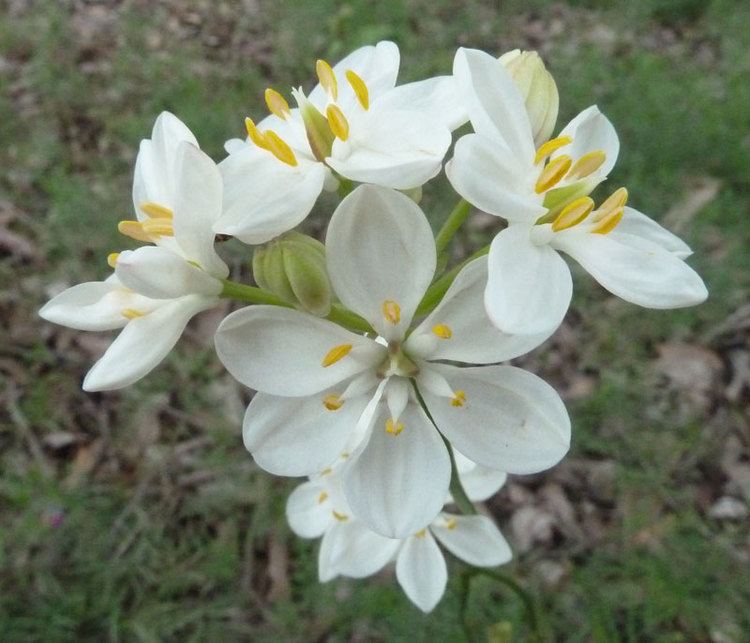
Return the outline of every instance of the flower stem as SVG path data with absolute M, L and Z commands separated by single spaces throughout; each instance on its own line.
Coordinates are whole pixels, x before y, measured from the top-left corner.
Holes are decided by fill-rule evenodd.
M 521 600 L 524 606 L 527 621 L 533 633 L 532 641 L 542 641 L 538 618 L 534 600 L 531 594 L 527 591 L 517 582 L 511 577 L 487 568 L 472 568 L 473 575 L 484 575 L 504 585 L 513 591 Z
M 275 295 L 257 287 L 238 283 L 224 279 L 221 297 L 229 298 L 253 304 L 265 304 L 293 308 L 293 306 Z M 373 332 L 369 323 L 358 315 L 338 304 L 333 304 L 327 319 L 352 330 L 362 332 Z
M 456 205 L 447 218 L 436 237 L 435 242 L 437 253 L 440 254 L 447 246 L 457 231 L 464 222 L 468 215 L 471 209 L 471 205 L 467 201 L 462 199 Z

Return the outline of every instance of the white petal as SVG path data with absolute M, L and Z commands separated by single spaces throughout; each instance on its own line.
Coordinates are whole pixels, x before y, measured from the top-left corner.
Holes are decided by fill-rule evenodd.
M 355 520 L 347 520 L 340 524 L 331 538 L 338 542 L 329 542 L 333 554 L 331 564 L 335 569 L 336 574 L 354 578 L 363 578 L 376 573 L 393 559 L 401 545 L 401 541 L 384 537 L 368 529 L 361 523 Z
M 605 161 L 591 177 L 594 185 L 605 178 L 615 165 L 619 152 L 619 140 L 613 125 L 606 116 L 599 111 L 598 107 L 594 105 L 581 112 L 560 132 L 559 136 L 571 136 L 573 140 L 571 144 L 560 148 L 551 156 L 554 158 L 562 154 L 568 154 L 575 160 L 590 152 L 600 150 L 605 152 Z
M 280 161 L 266 151 L 248 146 L 244 150 L 231 154 L 218 165 L 223 179 L 223 213 L 214 226 L 215 232 L 232 235 L 249 244 L 263 243 L 293 228 L 306 218 L 323 188 L 327 172 L 324 164 L 300 159 L 297 166 L 292 167 Z
M 163 360 L 178 340 L 191 317 L 200 311 L 209 309 L 216 304 L 216 298 L 210 298 L 197 295 L 190 295 L 165 303 L 149 313 L 131 320 L 85 377 L 82 388 L 87 391 L 114 390 L 130 385 L 147 374 Z
M 475 134 L 469 134 L 460 138 L 456 144 L 453 157 L 446 165 L 446 174 L 453 187 L 461 196 L 481 210 L 510 221 L 534 222 L 547 211 L 542 205 L 542 197 L 534 192 L 535 175 L 528 172 L 509 155 L 502 150 L 493 139 Z
M 371 397 L 367 395 L 345 400 L 338 410 L 329 410 L 323 403 L 323 398 L 330 393 L 341 394 L 341 390 L 336 391 L 330 390 L 311 397 L 280 397 L 257 393 L 253 398 L 246 412 L 243 425 L 243 438 L 245 446 L 252 454 L 259 466 L 273 474 L 288 476 L 303 476 L 318 472 L 334 462 L 346 448 L 350 448 L 348 440 Z
M 376 532 L 392 538 L 403 538 L 417 531 L 432 520 L 442 507 L 447 494 L 450 477 L 450 460 L 445 444 L 424 413 L 416 404 L 409 404 L 399 420 L 405 426 L 399 434 L 386 432 L 386 420 L 390 415 L 386 405 L 380 404 L 366 447 L 352 458 L 343 471 L 344 492 L 355 516 Z
M 217 297 L 223 288 L 221 282 L 204 271 L 191 264 L 185 259 L 164 248 L 153 246 L 145 246 L 133 251 L 122 251 L 117 258 L 115 273 L 124 285 L 145 296 L 156 299 L 171 299 L 190 294 L 196 294 Z
M 537 347 L 549 337 L 551 331 L 537 335 L 529 334 L 512 335 L 502 332 L 491 323 L 484 306 L 484 293 L 487 281 L 487 257 L 482 257 L 468 264 L 458 275 L 440 303 L 430 315 L 414 330 L 405 343 L 406 350 L 411 355 L 431 360 L 450 360 L 478 364 L 484 364 L 505 361 L 524 354 Z M 439 325 L 446 325 L 452 334 L 449 339 L 440 339 L 431 329 Z
M 330 157 L 326 159 L 328 165 L 341 175 L 357 182 L 375 184 L 402 190 L 420 186 L 438 174 L 442 166 L 443 159 L 451 143 L 450 130 L 440 121 L 417 111 L 400 111 L 374 106 L 351 124 L 350 136 L 347 141 L 335 140 Z
M 618 236 L 589 233 L 558 234 L 554 245 L 571 256 L 605 288 L 622 299 L 647 308 L 668 309 L 695 305 L 704 301 L 708 294 L 704 283 L 698 274 L 676 255 L 655 244 L 641 238 L 622 233 Z
M 457 557 L 470 565 L 481 567 L 491 567 L 509 562 L 513 556 L 508 544 L 495 524 L 489 517 L 480 515 L 451 516 L 445 513 L 444 516 L 435 521 L 430 529 L 441 544 Z
M 568 309 L 572 295 L 572 280 L 568 265 L 550 245 L 536 245 L 529 239 L 530 227 L 518 224 L 501 231 L 492 242 L 488 260 L 488 279 L 485 295 L 485 306 L 490 319 L 500 329 L 508 333 L 541 334 L 555 330 L 562 321 Z
M 222 181 L 220 173 L 213 160 L 195 146 L 185 142 L 178 147 L 177 168 L 177 186 L 174 204 L 173 226 L 175 239 L 186 258 L 197 263 L 208 273 L 219 278 L 225 278 L 228 274 L 228 268 L 214 250 L 214 224 L 222 213 Z
M 687 244 L 678 237 L 664 228 L 648 216 L 630 207 L 625 207 L 623 217 L 616 227 L 610 234 L 610 238 L 617 239 L 624 234 L 639 238 L 658 245 L 682 260 L 692 255 L 692 251 Z M 634 245 L 638 242 L 631 240 L 628 245 Z
M 69 288 L 56 296 L 43 306 L 39 313 L 42 318 L 48 321 L 79 330 L 90 331 L 111 330 L 124 327 L 128 320 L 121 312 L 125 309 L 130 308 L 143 311 L 146 304 L 150 310 L 159 303 L 126 290 L 119 282 L 114 282 L 108 281 L 82 283 Z
M 568 451 L 570 439 L 570 421 L 564 405 L 556 391 L 540 378 L 519 368 L 508 366 L 495 366 L 463 368 L 435 364 L 430 368 L 438 369 L 446 378 L 454 390 L 466 393 L 464 406 L 452 406 L 451 400 L 422 391 L 427 406 L 441 433 L 463 454 L 476 463 L 508 473 L 527 474 L 544 470 L 556 464 Z
M 255 305 L 236 311 L 223 320 L 217 331 L 215 339 L 217 354 L 229 372 L 240 382 L 253 389 L 274 395 L 298 397 L 316 394 L 376 365 L 385 358 L 386 349 L 372 340 L 350 332 L 331 322 L 300 312 L 275 306 L 261 306 Z M 344 345 L 352 345 L 351 351 L 336 362 L 324 368 L 323 360 L 332 348 Z
M 333 288 L 343 304 L 366 318 L 380 335 L 388 339 L 401 338 L 407 329 L 419 302 L 433 277 L 436 263 L 436 253 L 431 229 L 423 212 L 411 199 L 393 190 L 364 184 L 357 188 L 342 201 L 331 218 L 326 237 L 327 265 Z M 385 302 L 395 302 L 400 308 L 400 322 L 393 324 L 385 318 L 383 308 Z
M 475 502 L 481 502 L 494 495 L 506 483 L 507 473 L 477 464 L 467 458 L 454 448 L 453 452 L 462 485 L 469 499 Z
M 226 141 L 224 145 L 224 148 L 227 154 L 233 154 L 238 152 L 244 149 L 248 145 L 248 141 L 238 138 L 234 138 Z
M 504 144 L 512 159 L 525 168 L 532 168 L 535 151 L 533 135 L 524 100 L 511 76 L 498 59 L 482 51 L 471 49 L 459 48 L 455 56 L 453 70 L 460 94 L 465 98 L 467 111 L 475 132 Z
M 415 111 L 428 115 L 431 119 L 441 123 L 452 131 L 467 122 L 468 116 L 453 76 L 438 76 L 398 86 L 382 95 L 376 102 L 377 109 L 402 110 Z
M 324 501 L 320 502 L 321 494 L 326 494 L 325 485 L 318 481 L 310 481 L 302 484 L 293 490 L 286 503 L 286 516 L 290 527 L 295 534 L 303 538 L 316 538 L 321 536 L 335 521 L 329 504 Z
M 424 612 L 430 612 L 437 604 L 443 596 L 447 583 L 447 568 L 444 557 L 428 529 L 423 536 L 414 536 L 406 540 L 398 556 L 396 566 L 397 580 L 409 599 L 420 609 Z

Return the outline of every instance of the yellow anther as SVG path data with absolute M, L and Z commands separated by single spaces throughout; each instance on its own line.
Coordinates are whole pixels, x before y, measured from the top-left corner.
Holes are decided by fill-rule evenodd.
M 624 214 L 624 208 L 620 207 L 610 212 L 603 218 L 597 221 L 595 225 L 591 228 L 590 232 L 598 234 L 608 234 L 618 225 Z
M 462 390 L 458 390 L 454 392 L 454 396 L 451 400 L 451 405 L 455 407 L 463 407 L 466 402 L 466 393 Z
M 616 190 L 602 203 L 594 214 L 593 219 L 595 222 L 603 219 L 616 209 L 624 207 L 627 202 L 628 196 L 628 192 L 625 187 L 621 187 Z
M 606 154 L 601 150 L 596 150 L 583 155 L 577 160 L 570 170 L 567 177 L 569 179 L 578 179 L 587 177 L 598 169 L 606 161 Z
M 174 229 L 171 219 L 163 219 L 150 219 L 146 220 L 141 223 L 144 232 L 151 236 L 174 236 Z
M 107 257 L 107 263 L 110 267 L 114 269 L 116 265 L 117 259 L 119 257 L 119 253 L 113 252 L 115 253 L 110 253 Z
M 432 327 L 432 331 L 435 335 L 441 339 L 450 339 L 452 336 L 452 331 L 450 327 L 445 324 L 438 324 Z
M 401 317 L 401 310 L 399 304 L 392 300 L 385 300 L 382 305 L 382 310 L 384 318 L 390 323 L 394 325 L 399 324 Z
M 458 522 L 456 518 L 454 517 L 448 517 L 445 521 L 444 527 L 447 529 L 452 530 L 456 528 Z
M 276 158 L 290 166 L 296 166 L 298 163 L 297 159 L 291 147 L 274 132 L 271 130 L 267 130 L 264 134 L 264 138 L 268 148 Z
M 248 136 L 253 143 L 257 146 L 264 149 L 269 149 L 269 146 L 264 135 L 259 130 L 251 118 L 246 117 L 244 121 Z
M 173 219 L 173 212 L 170 208 L 154 202 L 144 202 L 139 205 L 139 209 L 150 218 L 165 219 Z
M 594 202 L 590 197 L 586 196 L 577 199 L 573 201 L 564 208 L 555 219 L 552 224 L 552 230 L 556 232 L 575 226 L 586 218 L 590 214 L 594 207 Z
M 146 233 L 141 222 L 130 220 L 123 220 L 118 223 L 118 231 L 122 234 L 138 241 L 152 242 L 152 237 Z
M 320 475 L 323 476 L 329 475 L 332 473 L 332 469 L 329 467 L 328 467 L 323 470 L 322 470 Z
M 336 100 L 338 95 L 337 84 L 337 80 L 334 72 L 330 65 L 325 60 L 319 59 L 316 63 L 316 72 L 321 85 L 333 100 Z
M 321 504 L 329 497 L 329 494 L 325 491 L 321 491 L 319 495 L 318 496 L 318 503 Z
M 392 435 L 397 436 L 403 431 L 405 427 L 404 423 L 400 422 L 401 421 L 395 422 L 392 418 L 388 418 L 390 419 L 386 420 L 385 427 L 386 432 Z
M 322 361 L 322 366 L 327 367 L 337 362 L 349 354 L 353 347 L 353 344 L 343 344 L 334 347 L 326 354 Z
M 336 520 L 341 522 L 345 522 L 348 520 L 348 516 L 345 514 L 335 511 L 337 510 L 332 510 L 333 515 Z
M 350 69 L 345 72 L 346 78 L 353 90 L 361 106 L 366 110 L 369 108 L 369 91 L 363 79 L 355 72 Z
M 326 110 L 326 114 L 330 129 L 336 137 L 343 141 L 347 141 L 349 134 L 349 124 L 341 109 L 337 105 L 329 104 Z
M 426 529 L 424 528 L 416 532 L 414 535 L 417 538 L 424 538 L 426 534 Z
M 323 404 L 328 411 L 333 411 L 337 410 L 343 406 L 344 402 L 338 395 L 332 394 L 328 394 L 323 399 Z
M 144 313 L 135 309 L 126 308 L 121 311 L 122 316 L 130 320 L 140 317 L 144 316 Z
M 340 456 L 343 459 L 347 459 L 350 457 L 350 453 L 348 452 L 342 452 Z
M 561 136 L 549 140 L 540 146 L 537 151 L 534 161 L 535 165 L 541 162 L 558 149 L 573 142 L 571 136 Z
M 571 166 L 572 161 L 570 156 L 563 154 L 550 161 L 541 172 L 535 186 L 535 190 L 537 194 L 544 193 L 558 183 L 567 173 Z
M 264 95 L 265 101 L 270 112 L 282 119 L 285 120 L 291 115 L 291 112 L 287 101 L 279 92 L 271 88 L 266 88 Z

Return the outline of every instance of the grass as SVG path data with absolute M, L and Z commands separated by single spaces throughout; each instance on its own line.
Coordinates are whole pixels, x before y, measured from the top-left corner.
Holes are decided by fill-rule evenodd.
M 261 6 L 194 2 L 124 3 L 114 7 L 47 2 L 20 13 L 0 1 L 0 202 L 19 214 L 10 229 L 33 241 L 38 256 L 29 261 L 0 255 L 0 371 L 3 375 L 0 415 L 0 627 L 3 641 L 312 640 L 461 640 L 456 573 L 444 600 L 429 618 L 408 604 L 391 577 L 317 584 L 316 545 L 291 536 L 283 517 L 284 500 L 293 483 L 258 471 L 240 443 L 238 414 L 243 402 L 208 347 L 200 348 L 200 328 L 149 378 L 119 394 L 85 395 L 77 387 L 92 358 L 77 334 L 54 330 L 35 317 L 50 285 L 104 277 L 106 253 L 121 246 L 114 223 L 130 210 L 130 182 L 135 151 L 161 109 L 175 110 L 217 161 L 225 139 L 240 134 L 244 115 L 262 115 L 261 95 L 267 83 L 282 89 L 310 78 L 315 57 L 337 58 L 354 47 L 388 37 L 400 42 L 405 80 L 449 71 L 454 47 L 464 45 L 500 52 L 513 47 L 540 48 L 558 82 L 562 96 L 561 123 L 594 101 L 612 118 L 623 140 L 621 159 L 607 186 L 628 185 L 632 205 L 675 226 L 697 252 L 692 262 L 708 282 L 711 300 L 695 310 L 655 313 L 616 303 L 583 274 L 577 273 L 571 346 L 556 343 L 533 356 L 528 363 L 560 387 L 567 384 L 556 355 L 596 381 L 590 392 L 568 402 L 575 429 L 572 460 L 615 462 L 614 495 L 600 503 L 586 487 L 574 501 L 580 520 L 589 504 L 606 519 L 600 536 L 583 544 L 565 536 L 517 557 L 508 570 L 538 597 L 545 639 L 573 641 L 741 641 L 750 629 L 750 579 L 746 562 L 747 524 L 712 520 L 696 500 L 704 488 L 716 493 L 722 445 L 733 430 L 748 439 L 740 408 L 718 394 L 710 409 L 688 405 L 653 372 L 656 347 L 667 341 L 694 344 L 745 301 L 750 287 L 750 161 L 746 106 L 750 103 L 750 7 L 740 1 L 646 0 L 617 5 L 600 1 L 466 2 L 324 1 Z M 468 619 L 479 641 L 493 624 L 522 641 L 528 637 L 520 602 L 504 589 L 480 578 L 473 583 Z M 454 205 L 445 187 L 429 185 L 423 203 L 436 228 Z M 704 208 L 691 208 L 690 197 L 706 176 L 719 182 L 719 191 Z M 543 561 L 555 561 L 566 573 L 554 590 L 538 573 Z M 503 495 L 492 508 L 506 532 L 511 511 Z M 248 251 L 236 243 L 229 252 L 238 266 L 247 259 Z M 70 443 L 51 447 L 62 433 Z

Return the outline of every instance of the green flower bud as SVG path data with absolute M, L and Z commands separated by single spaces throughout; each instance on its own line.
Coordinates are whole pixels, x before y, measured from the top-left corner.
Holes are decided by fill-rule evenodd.
M 527 110 L 532 127 L 535 143 L 537 147 L 549 139 L 554 129 L 557 118 L 559 105 L 559 94 L 553 77 L 546 69 L 544 63 L 536 51 L 521 51 L 517 49 L 508 52 L 499 59 L 510 73 L 525 100 Z
M 256 249 L 253 258 L 253 271 L 256 282 L 263 289 L 271 292 L 287 303 L 299 309 L 321 317 L 327 316 L 330 312 L 332 300 L 332 291 L 325 264 L 325 249 L 322 243 L 306 235 L 295 232 L 290 232 L 260 248 Z

